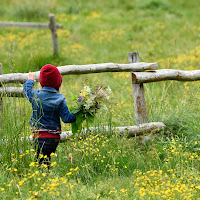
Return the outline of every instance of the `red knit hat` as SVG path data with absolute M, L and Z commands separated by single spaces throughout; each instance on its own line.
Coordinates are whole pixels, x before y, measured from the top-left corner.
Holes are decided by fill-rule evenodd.
M 62 81 L 63 80 L 61 75 L 58 69 L 54 66 L 50 64 L 46 64 L 48 65 L 44 65 L 41 69 L 40 72 L 39 81 L 42 87 L 50 87 L 55 88 L 58 92 L 60 85 L 61 87 Z

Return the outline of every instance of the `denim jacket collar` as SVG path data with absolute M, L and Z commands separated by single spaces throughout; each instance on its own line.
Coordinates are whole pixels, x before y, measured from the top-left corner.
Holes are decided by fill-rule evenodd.
M 57 93 L 58 92 L 55 88 L 49 87 L 43 87 L 43 89 L 41 90 L 45 91 Z

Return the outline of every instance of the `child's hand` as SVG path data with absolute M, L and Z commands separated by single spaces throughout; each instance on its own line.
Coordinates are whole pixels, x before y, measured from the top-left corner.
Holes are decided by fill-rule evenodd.
M 28 79 L 31 79 L 35 81 L 35 75 L 33 73 L 29 72 L 28 77 Z

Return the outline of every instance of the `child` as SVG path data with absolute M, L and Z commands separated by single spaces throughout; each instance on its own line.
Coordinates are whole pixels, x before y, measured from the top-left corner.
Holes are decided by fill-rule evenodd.
M 50 167 L 51 153 L 55 153 L 57 147 L 60 139 L 61 128 L 60 117 L 64 123 L 71 123 L 76 121 L 76 116 L 70 113 L 68 109 L 66 101 L 64 95 L 59 93 L 59 89 L 62 83 L 62 77 L 58 69 L 54 65 L 47 64 L 41 68 L 40 72 L 39 81 L 42 87 L 42 91 L 37 89 L 33 90 L 34 82 L 35 84 L 35 78 L 33 73 L 29 73 L 28 78 L 24 85 L 24 89 L 25 95 L 32 105 L 33 113 L 30 122 L 31 127 L 34 134 L 35 147 L 37 152 L 37 161 L 39 157 L 39 167 L 43 163 Z M 40 154 L 43 154 L 42 159 Z

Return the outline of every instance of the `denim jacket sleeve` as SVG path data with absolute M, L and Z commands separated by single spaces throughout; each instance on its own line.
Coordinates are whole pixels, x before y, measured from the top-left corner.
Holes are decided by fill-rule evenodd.
M 31 103 L 34 96 L 34 93 L 32 89 L 34 85 L 35 82 L 33 81 L 35 80 L 29 79 L 25 82 L 24 87 L 24 93 L 26 98 L 27 98 Z
M 66 123 L 71 123 L 76 121 L 76 117 L 75 114 L 71 114 L 69 111 L 68 106 L 67 108 L 67 103 L 65 99 L 64 98 L 61 104 L 60 115 L 60 116 L 63 122 Z

